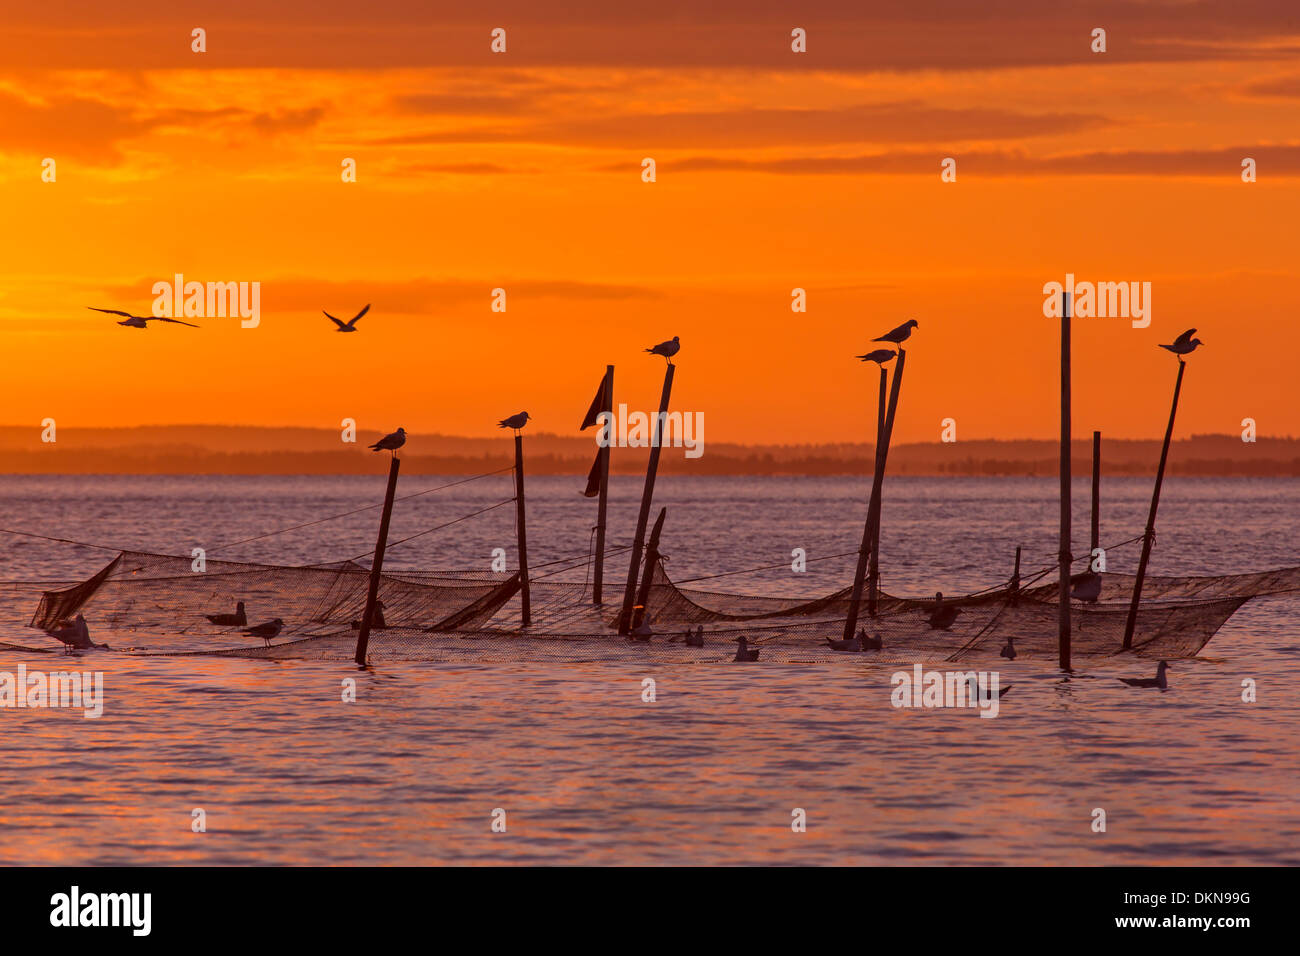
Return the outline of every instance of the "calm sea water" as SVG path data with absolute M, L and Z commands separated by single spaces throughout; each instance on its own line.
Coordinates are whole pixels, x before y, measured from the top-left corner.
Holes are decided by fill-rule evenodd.
M 1174 662 L 1168 692 L 1132 690 L 1114 678 L 1149 672 L 1148 662 L 1090 664 L 1068 681 L 1039 663 L 1001 661 L 1002 683 L 1013 683 L 995 720 L 968 710 L 906 710 L 890 706 L 890 673 L 855 656 L 824 665 L 649 665 L 630 660 L 580 665 L 407 663 L 364 670 L 337 663 L 125 656 L 100 651 L 69 660 L 0 651 L 0 671 L 74 665 L 104 671 L 106 706 L 97 721 L 66 710 L 1 709 L 6 773 L 0 776 L 0 862 L 89 864 L 778 863 L 1300 864 L 1300 626 L 1296 596 L 1247 603 L 1196 660 Z M 356 508 L 382 497 L 383 478 L 0 477 L 2 525 L 116 547 L 186 553 Z M 852 558 L 816 559 L 857 548 L 867 483 L 848 478 L 665 478 L 655 504 L 669 507 L 663 547 L 677 580 L 773 564 L 784 569 L 716 579 L 693 586 L 794 594 L 822 594 L 850 580 Z M 1054 479 L 890 479 L 882 538 L 883 583 L 892 593 L 959 593 L 1005 580 L 1016 544 L 1024 547 L 1026 569 L 1052 562 L 1056 522 Z M 1171 478 L 1166 484 L 1152 573 L 1223 573 L 1299 564 L 1300 480 Z M 529 539 L 533 566 L 586 550 L 595 504 L 579 496 L 581 478 L 529 479 Z M 391 566 L 487 567 L 496 546 L 514 554 L 513 511 L 505 506 L 391 550 Z M 374 546 L 375 510 L 212 554 L 216 557 L 300 564 L 360 554 Z M 30 581 L 79 579 L 105 563 L 109 553 L 0 535 L 0 579 Z M 402 538 L 511 496 L 508 474 L 400 502 L 391 537 Z M 1143 526 L 1150 481 L 1112 478 L 1104 483 L 1102 543 L 1133 537 Z M 614 479 L 611 542 L 629 541 L 641 483 Z M 33 608 L 24 600 L 0 619 L 0 640 L 35 645 L 48 639 L 22 626 Z M 1075 553 L 1086 550 L 1087 486 L 1077 484 Z M 456 479 L 404 474 L 402 495 Z M 1108 554 L 1112 571 L 1136 565 L 1133 545 Z M 793 548 L 806 548 L 810 570 L 796 575 L 787 568 Z M 357 702 L 341 702 L 341 680 L 357 679 Z M 1241 701 L 1243 679 L 1258 681 L 1258 702 Z M 791 832 L 794 809 L 806 811 L 807 833 Z M 657 701 L 642 701 L 643 678 L 655 678 Z M 191 832 L 193 810 L 206 812 L 207 832 Z M 1092 832 L 1094 809 L 1106 810 L 1107 832 Z M 496 809 L 505 810 L 506 833 L 490 831 Z

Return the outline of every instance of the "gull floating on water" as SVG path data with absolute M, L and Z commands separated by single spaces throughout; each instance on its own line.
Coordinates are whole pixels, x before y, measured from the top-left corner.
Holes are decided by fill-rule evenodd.
M 689 646 L 700 648 L 704 647 L 704 630 L 701 624 L 693 634 L 688 628 L 685 637 L 685 643 Z
M 948 630 L 962 610 L 953 604 L 944 604 L 942 592 L 937 592 L 935 607 L 929 618 L 929 626 L 933 629 Z
M 395 458 L 395 452 L 405 444 L 406 440 L 406 434 L 404 428 L 399 427 L 396 431 L 385 436 L 375 443 L 368 447 L 373 451 L 389 450 Z
M 865 362 L 870 361 L 882 364 L 895 358 L 897 353 L 895 351 L 887 349 L 879 349 L 870 352 L 864 355 L 854 356 Z
M 662 342 L 651 348 L 644 349 L 645 352 L 665 357 L 667 364 L 672 364 L 671 357 L 677 354 L 680 348 L 679 336 L 674 336 L 671 340 Z
M 1168 685 L 1166 676 L 1167 662 L 1163 660 L 1158 662 L 1157 674 L 1155 678 L 1118 678 L 1124 683 L 1132 687 L 1166 689 Z
M 335 317 L 326 311 L 322 310 L 324 315 L 331 319 L 337 326 L 336 332 L 353 332 L 357 331 L 355 323 L 366 314 L 371 306 L 368 303 L 361 311 L 346 323 Z
M 205 615 L 212 624 L 226 626 L 247 626 L 247 621 L 245 607 L 245 602 L 239 600 L 236 607 L 236 612 L 232 614 Z
M 1006 645 L 1000 650 L 1000 656 L 1008 659 L 1013 660 L 1017 657 L 1017 653 L 1014 647 L 1012 636 L 1008 636 Z
M 1096 603 L 1101 593 L 1102 585 L 1102 579 L 1100 575 L 1092 572 L 1088 572 L 1077 579 L 1070 595 L 1075 599 L 1089 603 Z
M 530 419 L 529 413 L 525 411 L 498 421 L 498 427 L 503 429 L 508 428 L 516 430 L 522 429 Z
M 1197 329 L 1193 328 L 1185 331 L 1171 344 L 1161 344 L 1160 347 L 1172 352 L 1180 357 L 1190 353 L 1204 343 L 1197 338 L 1192 338 Z
M 872 340 L 878 342 L 888 342 L 900 345 L 909 338 L 913 329 L 919 327 L 918 321 L 912 319 L 894 329 L 882 336 Z
M 136 316 L 124 311 L 108 309 L 102 309 L 95 307 L 87 307 L 88 309 L 105 313 L 124 316 L 126 320 L 116 323 L 122 326 L 145 329 L 149 321 L 159 321 L 199 328 L 199 326 L 176 319 L 158 316 Z
M 739 662 L 753 662 L 758 660 L 760 650 L 757 648 L 749 649 L 746 638 L 742 633 L 737 640 L 738 645 L 738 649 L 733 660 Z
M 271 639 L 279 635 L 283 627 L 283 623 L 282 619 L 276 618 L 271 621 L 249 628 L 242 632 L 246 635 L 262 638 L 269 647 Z

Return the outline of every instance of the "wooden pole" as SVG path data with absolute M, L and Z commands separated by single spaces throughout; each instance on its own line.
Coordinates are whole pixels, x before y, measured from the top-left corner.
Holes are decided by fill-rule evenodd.
M 876 614 L 878 589 L 878 563 L 880 532 L 880 523 L 878 519 L 873 527 L 869 561 L 868 582 L 868 615 L 874 618 Z M 881 474 L 883 483 L 883 465 L 881 461 L 881 454 L 886 442 L 886 370 L 882 364 L 880 371 L 876 449 L 876 473 Z M 875 480 L 873 472 L 873 489 Z
M 1180 357 L 1178 371 L 1168 423 L 1158 467 L 1148 519 L 1145 531 L 1143 545 L 1123 641 L 1123 650 L 1131 649 L 1143 585 L 1151 550 L 1155 536 L 1155 525 L 1163 479 L 1167 461 L 1185 366 L 1185 362 Z
M 891 386 L 883 439 L 879 447 L 871 497 L 861 545 L 844 633 L 845 639 L 852 639 L 857 626 L 865 577 L 871 544 L 874 539 L 874 529 L 879 523 L 881 493 L 890 440 L 898 402 L 905 362 L 905 351 L 900 345 Z
M 1071 669 L 1070 573 L 1071 567 L 1071 361 L 1070 294 L 1062 293 L 1060 398 L 1061 412 L 1060 483 L 1059 580 L 1058 646 L 1059 666 L 1067 672 Z
M 652 439 L 643 493 L 632 550 L 629 556 L 629 567 L 623 605 L 619 618 L 618 634 L 626 635 L 631 629 L 632 608 L 636 594 L 641 555 L 653 497 L 654 486 L 661 449 L 662 433 L 666 419 L 675 369 L 674 365 L 669 363 L 666 370 L 658 415 L 652 427 Z
M 1019 605 L 1020 584 L 1021 546 L 1016 546 L 1015 561 L 1013 573 L 1010 586 L 1010 604 L 1014 607 Z
M 400 460 L 394 455 L 391 460 L 385 497 L 376 546 L 373 555 L 365 607 L 360 625 L 355 654 L 355 662 L 361 666 L 365 666 L 369 636 L 375 611 L 392 510 L 400 465 Z
M 1100 545 L 1100 475 L 1101 431 L 1093 431 L 1093 438 L 1091 534 L 1090 539 L 1090 551 L 1089 568 L 1095 559 Z
M 658 548 L 660 537 L 666 514 L 666 508 L 662 508 L 652 529 L 646 549 L 645 570 L 642 574 L 635 607 L 641 609 L 640 613 L 634 613 L 632 624 L 633 628 L 639 626 L 647 609 L 654 568 L 660 556 Z
M 522 625 L 526 627 L 531 624 L 531 611 L 526 530 L 526 519 L 522 435 L 517 432 L 515 436 L 515 464 L 517 519 L 517 530 L 520 572 Z
M 609 468 L 610 464 L 611 446 L 613 439 L 612 414 L 614 365 L 607 365 L 603 389 L 603 409 L 607 416 L 606 426 L 610 440 L 599 452 L 600 460 L 600 485 L 599 489 L 595 563 L 593 585 L 593 604 L 602 605 L 603 572 L 606 532 Z

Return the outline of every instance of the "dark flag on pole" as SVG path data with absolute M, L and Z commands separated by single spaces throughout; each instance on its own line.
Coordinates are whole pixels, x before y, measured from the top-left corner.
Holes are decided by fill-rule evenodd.
M 590 498 L 597 497 L 600 491 L 601 479 L 601 453 L 599 450 L 590 470 L 587 480 L 586 487 L 582 494 L 586 497 Z
M 584 430 L 592 426 L 599 424 L 599 415 L 604 409 L 604 401 L 605 379 L 603 376 L 601 382 L 598 387 L 597 391 L 580 427 L 580 430 Z

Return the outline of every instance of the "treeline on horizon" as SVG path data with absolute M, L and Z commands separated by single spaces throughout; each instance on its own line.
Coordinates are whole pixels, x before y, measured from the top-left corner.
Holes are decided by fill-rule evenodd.
M 336 431 L 321 429 L 246 429 L 230 426 L 161 426 L 130 429 L 70 429 L 59 432 L 56 443 L 42 444 L 34 428 L 0 427 L 0 474 L 371 474 L 383 468 L 382 457 L 365 449 L 380 433 L 359 433 L 356 444 L 342 445 Z M 660 468 L 665 475 L 868 475 L 872 471 L 874 451 L 870 444 L 744 445 L 706 442 L 702 457 L 687 459 L 682 448 L 664 448 Z M 1059 447 L 1051 440 L 979 440 L 902 444 L 890 450 L 890 475 L 1045 476 L 1057 474 Z M 1234 435 L 1199 435 L 1173 442 L 1168 473 L 1201 476 L 1300 476 L 1300 439 L 1262 437 L 1251 444 Z M 411 435 L 403 455 L 405 470 L 429 474 L 468 475 L 504 469 L 513 463 L 512 444 L 506 439 Z M 525 436 L 525 465 L 529 474 L 585 476 L 595 454 L 595 439 L 539 433 Z M 1102 440 L 1103 473 L 1110 475 L 1151 475 L 1161 449 L 1158 439 Z M 647 450 L 616 447 L 610 464 L 615 475 L 643 473 Z M 1091 469 L 1091 440 L 1072 441 L 1074 474 L 1087 476 Z

